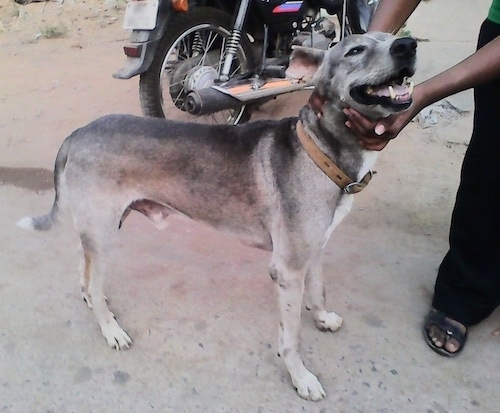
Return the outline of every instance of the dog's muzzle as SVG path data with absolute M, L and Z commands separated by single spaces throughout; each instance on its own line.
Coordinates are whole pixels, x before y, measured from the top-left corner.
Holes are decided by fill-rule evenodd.
M 415 39 L 408 37 L 395 39 L 390 48 L 389 53 L 394 63 L 394 74 L 376 84 L 365 84 L 354 87 L 350 93 L 352 98 L 359 103 L 365 105 L 379 105 L 397 112 L 407 109 L 412 104 L 412 95 L 414 87 L 414 83 L 411 79 L 415 71 L 416 53 L 417 43 Z

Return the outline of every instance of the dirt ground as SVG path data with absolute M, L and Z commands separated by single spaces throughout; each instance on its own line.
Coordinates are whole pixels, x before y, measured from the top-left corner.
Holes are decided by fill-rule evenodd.
M 119 245 L 107 252 L 115 270 L 107 276 L 106 290 L 113 310 L 135 342 L 130 351 L 115 352 L 106 347 L 93 316 L 79 297 L 77 239 L 70 227 L 35 235 L 14 225 L 22 216 L 46 213 L 53 200 L 51 171 L 57 150 L 67 134 L 98 116 L 110 113 L 140 114 L 137 78 L 126 81 L 113 79 L 111 75 L 125 63 L 121 48 L 130 34 L 121 28 L 123 2 L 90 0 L 40 3 L 18 6 L 10 0 L 0 0 L 0 369 L 0 412 L 288 412 L 427 412 L 498 412 L 500 375 L 499 338 L 493 334 L 500 324 L 500 312 L 471 330 L 467 347 L 458 359 L 443 359 L 429 350 L 420 336 L 422 319 L 429 307 L 437 268 L 447 248 L 447 232 L 461 165 L 471 129 L 472 93 L 464 92 L 448 100 L 464 113 L 429 114 L 426 121 L 414 122 L 382 152 L 376 169 L 378 173 L 366 191 L 357 196 L 352 213 L 336 231 L 328 245 L 324 265 L 329 306 L 344 317 L 345 324 L 337 334 L 320 333 L 304 313 L 303 350 L 306 365 L 320 377 L 328 397 L 319 403 L 306 402 L 296 395 L 282 361 L 276 356 L 278 315 L 272 282 L 267 274 L 268 254 L 239 244 L 227 236 L 185 220 L 174 219 L 167 231 L 159 232 L 143 217 L 133 214 L 125 224 Z M 458 1 L 433 0 L 423 3 L 408 22 L 407 30 L 420 40 L 417 82 L 472 54 L 479 25 L 487 13 L 490 0 Z M 295 115 L 309 93 L 297 93 L 267 104 L 258 117 Z

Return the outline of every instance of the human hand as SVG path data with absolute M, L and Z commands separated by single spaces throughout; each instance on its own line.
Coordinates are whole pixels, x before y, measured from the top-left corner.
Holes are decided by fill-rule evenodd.
M 374 121 L 367 118 L 352 108 L 346 108 L 343 111 L 347 118 L 345 125 L 359 138 L 360 142 L 366 149 L 371 150 L 380 151 L 388 144 L 390 140 L 394 139 L 405 126 L 409 123 L 413 116 L 411 111 L 391 115 L 383 119 Z

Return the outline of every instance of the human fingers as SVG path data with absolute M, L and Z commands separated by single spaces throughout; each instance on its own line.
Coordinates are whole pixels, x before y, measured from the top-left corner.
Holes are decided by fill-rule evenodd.
M 365 149 L 375 151 L 380 151 L 385 148 L 391 139 L 389 139 L 381 137 L 382 138 L 360 138 L 359 141 L 360 143 Z
M 346 124 L 356 135 L 361 136 L 369 136 L 373 134 L 378 122 L 369 119 L 365 117 L 355 110 L 351 108 L 347 108 L 343 110 L 343 111 L 347 119 Z
M 387 136 L 386 132 L 387 128 L 383 121 L 373 121 L 365 117 L 352 109 L 343 109 L 347 119 L 345 124 L 359 139 L 362 146 L 369 150 L 375 150 L 380 151 L 387 145 L 392 136 Z

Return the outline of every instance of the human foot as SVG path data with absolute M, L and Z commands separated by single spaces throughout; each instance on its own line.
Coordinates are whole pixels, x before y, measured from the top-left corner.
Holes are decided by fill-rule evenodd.
M 467 328 L 462 324 L 448 317 L 443 313 L 433 308 L 429 313 L 426 319 L 423 332 L 428 345 L 437 353 L 444 356 L 451 357 L 456 356 L 463 348 L 467 339 Z

